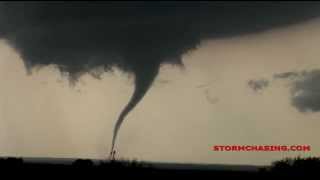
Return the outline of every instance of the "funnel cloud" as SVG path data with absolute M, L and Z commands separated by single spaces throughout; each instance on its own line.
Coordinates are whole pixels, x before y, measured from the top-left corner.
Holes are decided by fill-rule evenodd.
M 151 86 L 158 73 L 160 67 L 164 64 L 171 64 L 183 67 L 181 56 L 187 52 L 196 49 L 203 40 L 225 38 L 263 31 L 302 22 L 317 17 L 320 13 L 320 3 L 314 2 L 238 2 L 229 3 L 223 2 L 132 2 L 55 2 L 22 2 L 16 3 L 0 2 L 0 38 L 4 40 L 20 54 L 28 71 L 32 72 L 32 68 L 54 65 L 74 82 L 83 74 L 90 73 L 95 77 L 104 72 L 117 68 L 133 76 L 135 85 L 133 95 L 119 116 L 114 129 L 114 136 L 112 140 L 112 150 L 114 147 L 118 131 L 127 114 L 138 104 Z

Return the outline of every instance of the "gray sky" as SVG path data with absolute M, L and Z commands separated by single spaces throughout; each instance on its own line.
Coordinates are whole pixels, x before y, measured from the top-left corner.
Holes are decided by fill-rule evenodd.
M 320 38 L 320 20 L 314 20 L 303 24 L 238 38 L 226 39 L 202 42 L 199 48 L 183 56 L 185 69 L 163 66 L 154 84 L 144 98 L 128 116 L 120 131 L 118 142 L 118 153 L 122 158 L 156 161 L 242 164 L 267 164 L 280 158 L 291 156 L 314 156 L 320 154 L 320 130 L 319 112 L 302 112 L 292 104 L 292 81 L 273 79 L 274 74 L 288 72 L 297 72 L 320 69 L 319 52 Z M 63 157 L 90 158 L 103 158 L 107 156 L 110 148 L 113 126 L 118 115 L 130 97 L 133 89 L 131 79 L 126 75 L 117 70 L 112 74 L 106 72 L 100 81 L 85 74 L 74 87 L 70 87 L 66 78 L 60 76 L 58 70 L 53 67 L 45 67 L 27 77 L 21 58 L 17 53 L 1 40 L 0 47 L 0 81 L 1 85 L 0 102 L 0 156 Z M 224 145 L 234 144 L 241 145 L 253 144 L 290 145 L 300 144 L 311 145 L 312 152 L 214 152 L 210 150 L 211 145 Z M 250 88 L 247 81 L 265 79 L 270 83 L 257 91 Z

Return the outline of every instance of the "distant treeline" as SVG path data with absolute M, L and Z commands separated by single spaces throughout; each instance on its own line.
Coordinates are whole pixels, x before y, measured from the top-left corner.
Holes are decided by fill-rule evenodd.
M 38 173 L 41 172 L 74 172 L 78 175 L 81 175 L 82 173 L 95 172 L 103 173 L 104 175 L 122 177 L 124 176 L 129 177 L 135 176 L 162 177 L 193 177 L 197 178 L 201 176 L 209 177 L 278 177 L 292 177 L 319 176 L 320 172 L 320 157 L 312 157 L 304 158 L 299 157 L 295 158 L 287 158 L 273 162 L 270 166 L 260 169 L 256 172 L 221 170 L 189 170 L 178 169 L 161 169 L 152 167 L 152 165 L 134 160 L 132 161 L 123 161 L 125 160 L 117 161 L 100 161 L 98 164 L 89 159 L 77 159 L 72 164 L 42 163 L 25 162 L 22 158 L 0 158 L 0 172 L 6 172 L 6 170 L 14 170 L 13 172 L 25 171 Z

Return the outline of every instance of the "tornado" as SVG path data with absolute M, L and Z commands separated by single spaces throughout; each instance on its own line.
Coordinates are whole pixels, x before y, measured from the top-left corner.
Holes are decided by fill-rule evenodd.
M 110 154 L 114 151 L 116 140 L 121 126 L 126 117 L 142 99 L 145 95 L 151 86 L 159 71 L 159 65 L 154 65 L 156 66 L 149 66 L 149 68 L 142 72 L 143 71 L 137 71 L 134 73 L 135 77 L 134 82 L 134 90 L 130 100 L 121 112 L 115 124 L 113 132 L 112 144 Z
M 142 99 L 151 86 L 158 73 L 160 66 L 166 64 L 181 65 L 182 56 L 191 51 L 198 49 L 203 41 L 239 37 L 244 35 L 260 33 L 265 31 L 300 23 L 320 17 L 320 3 L 314 2 L 249 2 L 235 2 L 231 3 L 217 2 L 186 2 L 182 3 L 174 2 L 112 2 L 108 3 L 104 2 L 34 2 L 30 3 L 24 2 L 15 3 L 9 2 L 0 2 L 0 40 L 3 40 L 19 54 L 29 73 L 33 68 L 54 65 L 74 82 L 84 74 L 99 74 L 110 71 L 113 67 L 134 76 L 134 90 L 131 98 L 121 112 L 114 126 L 111 151 L 114 150 L 120 127 L 126 117 Z

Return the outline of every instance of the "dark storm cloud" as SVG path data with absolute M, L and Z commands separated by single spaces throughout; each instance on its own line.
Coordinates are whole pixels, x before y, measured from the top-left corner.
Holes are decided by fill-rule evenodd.
M 320 111 L 320 70 L 313 70 L 308 72 L 304 72 L 301 76 L 302 77 L 298 79 L 293 83 L 291 91 L 292 97 L 292 105 L 296 107 L 299 111 L 304 112 L 316 112 Z
M 268 87 L 269 83 L 269 81 L 265 79 L 260 79 L 256 80 L 250 80 L 248 81 L 248 85 L 252 90 L 257 91 L 262 90 L 267 87 Z
M 62 70 L 70 73 L 70 75 L 76 77 L 98 66 L 103 66 L 107 69 L 116 66 L 125 71 L 135 73 L 151 68 L 155 69 L 163 63 L 181 64 L 181 54 L 195 48 L 202 39 L 227 37 L 265 30 L 270 28 L 299 22 L 315 16 L 319 14 L 319 3 L 287 3 L 283 2 L 271 3 L 244 2 L 240 3 L 214 3 L 204 2 L 200 3 L 190 2 L 179 3 L 175 2 L 159 2 L 151 3 L 144 2 L 124 3 L 108 2 L 110 3 L 97 2 L 93 3 L 83 2 L 46 3 L 42 2 L 36 3 L 5 3 L 1 2 L 0 7 L 0 35 L 20 52 L 28 68 L 38 65 L 56 64 Z
M 275 80 L 285 80 L 290 82 L 290 84 L 291 104 L 301 112 L 316 112 L 320 111 L 320 70 L 316 69 L 308 71 L 305 70 L 303 71 L 294 71 L 274 74 L 274 76 L 273 76 Z
M 196 48 L 203 39 L 221 38 L 257 32 L 300 22 L 318 16 L 320 12 L 320 4 L 316 2 L 217 2 L 210 3 L 182 2 L 95 2 L 56 2 L 16 2 L 12 3 L 6 2 L 0 2 L 0 38 L 4 39 L 19 52 L 28 70 L 34 67 L 55 64 L 62 72 L 66 72 L 71 79 L 75 80 L 84 73 L 89 72 L 97 78 L 103 71 L 108 71 L 116 67 L 135 76 L 135 88 L 132 98 L 122 112 L 116 124 L 113 143 L 121 123 L 125 117 L 145 95 L 158 73 L 159 67 L 166 63 L 178 65 L 182 65 L 181 58 L 182 54 Z M 100 67 L 100 72 L 95 68 Z

